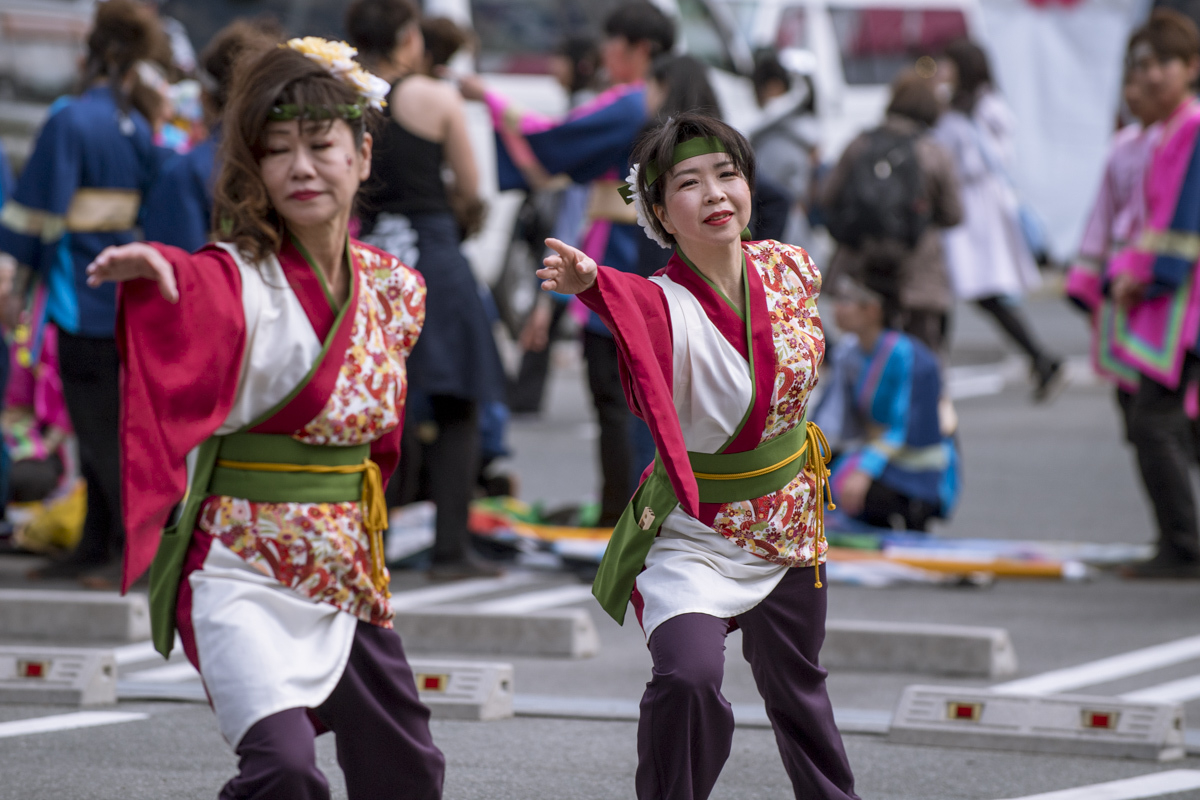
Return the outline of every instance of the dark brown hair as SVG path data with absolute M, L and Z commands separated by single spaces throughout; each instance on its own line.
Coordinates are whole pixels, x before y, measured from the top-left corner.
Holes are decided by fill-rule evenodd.
M 400 32 L 408 25 L 419 19 L 419 10 L 410 0 L 356 0 L 346 9 L 345 24 L 348 43 L 357 48 L 362 62 L 368 64 L 388 58 L 397 45 Z
M 675 244 L 675 238 L 665 230 L 653 211 L 654 205 L 664 205 L 664 187 L 673 168 L 674 150 L 680 144 L 696 138 L 715 138 L 722 144 L 737 170 L 750 186 L 754 186 L 755 158 L 752 148 L 742 134 L 720 120 L 702 113 L 685 112 L 642 134 L 635 145 L 631 161 L 639 166 L 637 190 L 645 203 L 650 223 L 658 235 L 669 244 Z M 653 184 L 647 185 L 647 167 L 652 163 L 661 175 Z
M 447 65 L 457 52 L 469 43 L 470 36 L 452 20 L 446 17 L 428 17 L 421 20 L 420 29 L 424 40 L 425 56 L 428 65 L 433 68 Z
M 1174 58 L 1178 58 L 1186 63 L 1200 55 L 1200 34 L 1195 23 L 1192 19 L 1176 11 L 1165 8 L 1154 9 L 1148 21 L 1132 34 L 1127 47 L 1127 55 L 1131 55 L 1136 46 L 1143 43 L 1148 44 L 1160 61 L 1168 61 Z
M 942 54 L 955 65 L 957 76 L 955 91 L 950 103 L 954 108 L 966 114 L 972 113 L 984 88 L 992 83 L 992 77 L 987 56 L 984 50 L 972 41 L 964 38 L 950 43 Z
M 902 116 L 929 127 L 935 125 L 940 115 L 940 107 L 932 79 L 924 77 L 914 69 L 901 73 L 891 85 L 891 99 L 887 108 L 887 113 Z
M 205 89 L 211 99 L 213 110 L 218 113 L 222 111 L 228 99 L 235 72 L 235 66 L 244 59 L 248 59 L 278 43 L 280 37 L 274 32 L 269 32 L 266 23 L 237 19 L 216 33 L 200 55 L 200 65 L 205 75 Z
M 221 168 L 214 190 L 214 220 L 216 239 L 233 242 L 248 257 L 260 261 L 280 249 L 285 224 L 271 204 L 260 168 L 266 130 L 272 107 L 288 104 L 304 108 L 330 109 L 354 104 L 360 99 L 356 91 L 316 62 L 289 48 L 277 47 L 268 50 L 237 71 L 225 113 L 224 133 L 217 158 Z M 348 122 L 356 143 L 361 145 L 366 128 L 365 111 L 364 116 Z M 335 121 L 327 118 L 317 121 L 331 126 Z
M 150 9 L 134 0 L 108 0 L 97 4 L 93 25 L 87 40 L 87 52 L 82 81 L 85 89 L 99 78 L 107 78 L 121 107 L 128 110 L 129 102 L 121 87 L 122 78 L 141 60 L 150 58 L 164 40 L 161 27 Z

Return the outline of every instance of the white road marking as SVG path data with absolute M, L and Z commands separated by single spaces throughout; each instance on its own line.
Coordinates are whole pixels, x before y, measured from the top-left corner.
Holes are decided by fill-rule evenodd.
M 993 686 L 992 691 L 1008 694 L 1047 695 L 1111 681 L 1200 658 L 1200 636 L 1194 636 L 1098 660 Z
M 129 722 L 147 719 L 149 715 L 142 713 L 107 711 L 79 712 L 0 723 L 0 738 L 5 738 L 26 735 Z
M 518 573 L 497 578 L 470 579 L 393 594 L 391 601 L 392 606 L 395 611 L 414 609 L 460 599 L 466 597 L 494 592 L 529 584 L 540 580 L 539 576 L 531 573 Z
M 501 598 L 470 605 L 470 610 L 485 613 L 497 613 L 520 614 L 564 606 L 592 599 L 592 587 L 583 585 L 566 585 L 539 591 L 529 592 L 510 597 Z
M 1121 695 L 1121 699 L 1137 702 L 1164 703 L 1185 703 L 1200 697 L 1200 675 L 1155 685 Z
M 1012 800 L 1138 800 L 1142 798 L 1152 798 L 1184 791 L 1200 788 L 1200 770 L 1172 770 L 1138 777 L 1017 798 Z
M 189 662 L 183 662 L 135 672 L 125 676 L 130 680 L 137 682 L 166 683 L 178 683 L 198 679 L 200 675 Z

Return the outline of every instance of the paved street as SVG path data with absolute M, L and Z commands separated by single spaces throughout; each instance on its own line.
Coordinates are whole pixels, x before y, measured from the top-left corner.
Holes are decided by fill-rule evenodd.
M 957 518 L 937 531 L 942 536 L 1145 544 L 1152 540 L 1151 525 L 1128 449 L 1121 441 L 1110 389 L 1082 379 L 1049 407 L 1031 407 L 1020 371 L 987 323 L 967 308 L 958 315 L 952 385 L 966 395 L 958 401 L 966 486 Z M 618 628 L 585 598 L 573 605 L 591 610 L 602 644 L 598 657 L 579 660 L 491 657 L 514 664 L 518 713 L 535 699 L 547 717 L 522 716 L 499 722 L 434 721 L 434 735 L 448 757 L 446 800 L 520 800 L 631 797 L 636 723 L 629 720 L 649 673 L 649 658 L 636 625 Z M 1017 651 L 1022 678 L 1200 634 L 1200 582 L 1127 583 L 1102 574 L 1089 582 L 1002 580 L 986 588 L 917 586 L 883 589 L 836 585 L 830 589 L 830 619 L 967 624 L 1007 628 Z M 0 706 L 0 798 L 32 800 L 67 798 L 213 798 L 236 765 L 202 702 L 120 702 L 114 710 L 144 717 L 96 727 L 23 734 L 6 728 L 5 723 L 76 711 L 50 706 Z M 1180 769 L 1200 770 L 1200 756 L 1167 763 L 895 745 L 874 733 L 852 732 L 844 737 L 862 798 L 875 800 L 1002 800 Z M 579 366 L 563 351 L 544 420 L 516 422 L 512 435 L 524 498 L 556 504 L 589 500 L 595 488 L 594 428 Z M 744 719 L 713 800 L 791 797 L 770 729 L 760 726 L 761 704 L 735 634 L 728 639 L 725 693 Z M 917 674 L 838 672 L 829 675 L 830 694 L 848 732 L 872 729 L 871 720 L 886 719 L 906 686 L 916 683 L 988 685 L 999 681 L 946 679 Z M 1078 365 L 1085 361 L 1087 341 L 1082 321 L 1060 301 L 1040 300 L 1028 306 L 1038 331 Z M 1088 694 L 1120 695 L 1200 674 L 1200 656 L 1176 663 L 1152 663 L 1115 681 L 1082 687 Z M 470 602 L 483 603 L 572 585 L 570 576 L 547 572 L 509 589 L 478 593 Z M 0 558 L 0 585 L 16 586 L 34 558 Z M 332 739 L 318 740 L 322 766 L 343 798 Z M 393 592 L 420 588 L 421 576 L 399 574 Z M 162 666 L 162 661 L 123 665 L 122 678 Z M 1200 729 L 1200 700 L 1186 703 L 1187 726 Z M 582 708 L 608 707 L 615 720 L 586 719 Z M 1200 798 L 1195 790 L 1119 796 Z

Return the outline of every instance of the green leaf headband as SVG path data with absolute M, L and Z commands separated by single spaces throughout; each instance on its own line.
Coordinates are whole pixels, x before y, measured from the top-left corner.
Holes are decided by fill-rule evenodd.
M 672 162 L 668 170 L 683 161 L 695 157 L 715 153 L 728 153 L 727 147 L 716 137 L 696 137 L 680 143 L 673 149 Z M 627 183 L 623 183 L 618 186 L 618 191 L 627 205 L 634 203 L 634 194 L 638 191 L 637 187 Z M 652 186 L 662 174 L 655 162 L 646 163 L 646 187 Z
M 354 121 L 362 118 L 364 111 L 365 100 L 354 104 L 341 104 L 330 106 L 283 104 L 272 107 L 267 118 L 269 122 L 285 122 L 299 119 L 310 120 L 325 120 L 339 118 L 348 121 Z

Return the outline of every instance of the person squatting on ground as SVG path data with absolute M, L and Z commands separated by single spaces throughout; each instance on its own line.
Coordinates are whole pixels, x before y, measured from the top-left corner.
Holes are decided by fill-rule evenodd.
M 1129 577 L 1200 577 L 1200 540 L 1196 502 L 1189 473 L 1195 455 L 1189 407 L 1194 418 L 1200 327 L 1200 287 L 1196 280 L 1196 254 L 1200 245 L 1200 173 L 1195 167 L 1200 151 L 1200 103 L 1192 92 L 1200 72 L 1200 35 L 1192 21 L 1178 13 L 1160 9 L 1130 38 L 1129 66 L 1145 97 L 1159 107 L 1162 130 L 1145 173 L 1145 209 L 1141 227 L 1111 260 L 1108 290 L 1116 306 L 1111 321 L 1115 354 L 1140 374 L 1129 413 L 1129 436 L 1135 447 L 1142 479 L 1154 509 L 1158 530 L 1157 552 L 1152 560 L 1127 567 Z
M 993 318 L 1007 336 L 1027 354 L 1034 382 L 1034 401 L 1049 400 L 1064 383 L 1065 371 L 1060 358 L 1046 350 L 1036 338 L 1015 300 L 1041 283 L 1038 269 L 1023 231 L 1018 200 L 1011 175 L 1014 153 L 1013 116 L 993 87 L 986 53 L 978 46 L 964 39 L 950 44 L 937 67 L 950 98 L 933 135 L 952 155 L 959 181 L 964 215 L 963 223 L 944 233 L 945 251 L 957 297 L 972 302 Z
M 427 286 L 427 323 L 409 361 L 410 392 L 402 458 L 391 494 L 398 505 L 408 504 L 423 495 L 421 473 L 427 474 L 427 493 L 438 509 L 431 575 L 447 578 L 496 573 L 471 556 L 467 519 L 479 469 L 481 407 L 504 399 L 504 375 L 487 314 L 472 270 L 460 247 L 465 230 L 481 221 L 465 222 L 454 209 L 482 208 L 478 195 L 478 174 L 468 135 L 462 100 L 454 86 L 422 74 L 423 44 L 417 9 L 409 0 L 358 0 L 347 11 L 346 30 L 363 63 L 391 84 L 386 120 L 374 148 L 372 181 L 367 185 L 363 239 L 422 271 Z M 442 176 L 446 165 L 455 178 L 449 191 Z
M 901 316 L 896 268 L 878 264 L 864 273 L 861 284 L 844 275 L 833 289 L 837 327 L 845 334 L 826 360 L 831 369 L 825 378 L 831 382 L 812 416 L 828 434 L 835 450 L 840 452 L 833 465 L 831 483 L 839 511 L 875 527 L 926 531 L 930 518 L 949 518 L 957 499 L 959 478 L 956 449 L 953 440 L 942 433 L 939 417 L 939 401 L 942 386 L 938 359 L 920 340 L 899 330 Z
M 582 251 L 551 238 L 552 254 L 539 274 L 548 290 L 574 294 L 605 320 L 619 349 L 622 380 L 630 406 L 649 426 L 659 451 L 656 461 L 616 526 L 592 590 L 606 611 L 621 623 L 631 598 L 655 665 L 641 705 L 636 782 L 637 797 L 697 800 L 708 797 L 730 752 L 734 721 L 730 706 L 720 693 L 726 635 L 738 628 L 797 798 L 854 798 L 853 780 L 818 662 L 825 621 L 823 516 L 828 488 L 828 447 L 818 428 L 806 422 L 805 409 L 825 346 L 816 304 L 821 275 L 804 250 L 774 241 L 742 242 L 750 216 L 754 158 L 746 139 L 722 122 L 687 112 L 639 140 L 626 190 L 648 235 L 676 251 L 667 268 L 651 279 L 598 265 Z
M 56 102 L 37 137 L 32 154 L 11 197 L 0 212 L 0 249 L 33 269 L 50 290 L 47 315 L 58 329 L 59 367 L 68 411 L 78 440 L 81 472 L 87 483 L 87 512 L 81 540 L 69 558 L 35 571 L 34 578 L 81 578 L 103 588 L 115 587 L 124 533 L 121 516 L 120 453 L 118 438 L 118 353 L 114 333 L 117 294 L 112 286 L 86 286 L 85 268 L 105 247 L 133 242 L 140 211 L 140 200 L 152 182 L 164 154 L 155 149 L 147 121 L 131 106 L 128 93 L 136 78 L 136 62 L 149 56 L 162 36 L 151 10 L 133 0 L 112 0 L 97 5 L 96 18 L 88 40 L 81 95 Z
M 831 233 L 840 241 L 828 269 L 831 287 L 842 275 L 862 284 L 873 261 L 899 265 L 898 284 L 901 330 L 920 341 L 941 358 L 948 357 L 948 330 L 954 295 L 943 246 L 943 232 L 963 221 L 963 210 L 954 165 L 949 155 L 930 134 L 941 113 L 931 77 L 910 69 L 895 79 L 885 121 L 880 127 L 860 135 L 849 144 L 824 185 L 824 206 Z
M 369 174 L 372 143 L 364 122 L 384 101 L 388 85 L 354 65 L 352 47 L 319 39 L 292 39 L 286 47 L 271 48 L 238 73 L 227 110 L 214 212 L 220 241 L 192 255 L 166 245 L 136 243 L 104 250 L 87 270 L 90 285 L 123 280 L 117 329 L 123 362 L 122 445 L 128 536 L 123 588 L 149 568 L 152 624 L 155 648 L 169 654 L 177 628 L 189 661 L 199 670 L 223 735 L 240 756 L 239 773 L 222 789 L 221 798 L 328 799 L 328 782 L 316 767 L 314 735 L 332 729 L 350 798 L 438 798 L 444 769 L 399 638 L 393 630 L 382 541 L 387 519 L 382 487 L 398 460 L 407 379 L 405 362 L 421 329 L 425 310 L 422 277 L 388 254 L 348 238 L 347 225 L 360 184 Z M 181 499 L 183 505 L 169 528 L 162 528 Z
M 619 182 L 627 170 L 634 142 L 647 119 L 644 81 L 655 57 L 671 50 L 675 40 L 674 23 L 650 1 L 622 2 L 606 19 L 602 61 L 613 86 L 558 122 L 521 110 L 474 78 L 460 82 L 465 97 L 487 103 L 497 135 L 497 161 L 499 189 L 529 189 L 519 164 L 535 160 L 548 175 L 566 174 L 577 183 L 590 185 L 588 216 L 592 220 L 579 249 L 616 270 L 638 272 L 638 241 L 644 236 L 618 192 Z M 595 313 L 585 323 L 584 348 L 589 384 L 600 429 L 599 444 L 602 479 L 600 526 L 612 526 L 620 516 L 640 473 L 653 457 L 649 447 L 638 446 L 644 438 L 633 430 L 644 423 L 629 413 L 618 372 L 618 351 L 612 333 Z

